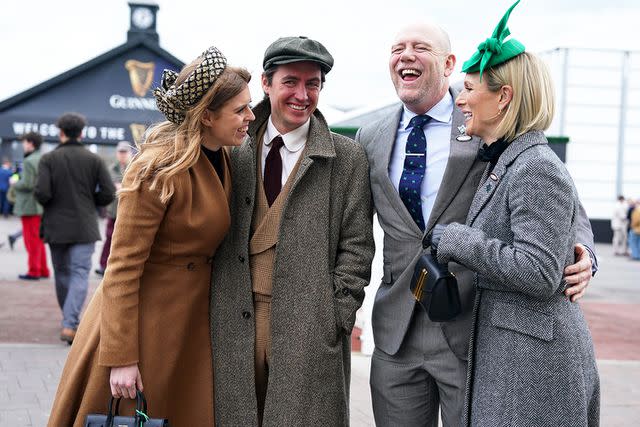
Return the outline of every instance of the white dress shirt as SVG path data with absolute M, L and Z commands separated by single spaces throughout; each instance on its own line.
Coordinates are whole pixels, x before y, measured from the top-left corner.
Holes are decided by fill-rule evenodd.
M 301 155 L 306 144 L 310 123 L 310 119 L 304 124 L 291 132 L 284 134 L 280 134 L 273 124 L 269 116 L 267 128 L 264 133 L 261 157 L 262 175 L 264 180 L 264 173 L 266 158 L 271 148 L 271 143 L 273 139 L 279 135 L 282 137 L 284 144 L 280 150 L 282 161 L 282 174 L 281 185 L 284 187 L 290 174 Z
M 426 170 L 421 187 L 421 198 L 423 217 L 426 225 L 427 224 L 440 186 L 442 181 L 449 156 L 453 107 L 453 100 L 451 94 L 447 91 L 444 97 L 426 113 L 431 118 L 423 129 L 426 140 Z M 395 141 L 389 165 L 389 177 L 397 191 L 403 171 L 406 152 L 406 143 L 412 128 L 406 129 L 412 118 L 417 115 L 405 107 L 398 127 Z

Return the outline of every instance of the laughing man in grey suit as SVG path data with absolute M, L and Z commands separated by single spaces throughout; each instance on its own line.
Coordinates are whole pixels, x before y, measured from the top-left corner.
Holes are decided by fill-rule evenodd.
M 474 296 L 473 273 L 454 263 L 449 264 L 450 270 L 457 276 L 463 311 L 454 321 L 443 323 L 431 322 L 423 310 L 418 309 L 409 288 L 415 263 L 422 250 L 423 237 L 429 234 L 436 223 L 464 222 L 471 202 L 486 164 L 476 159 L 480 141 L 464 135 L 463 114 L 453 105 L 457 92 L 449 87 L 449 77 L 454 69 L 456 58 L 451 52 L 448 35 L 440 28 L 429 23 L 405 27 L 397 36 L 392 47 L 389 66 L 392 80 L 402 104 L 394 115 L 363 127 L 355 138 L 365 146 L 370 166 L 371 190 L 379 222 L 384 232 L 383 277 L 373 308 L 373 328 L 376 347 L 372 358 L 371 385 L 375 420 L 377 426 L 436 426 L 440 406 L 444 426 L 458 426 L 461 420 L 466 376 L 468 344 L 471 330 L 471 315 Z M 427 143 L 424 178 L 420 186 L 419 209 L 411 215 L 399 191 L 399 183 L 405 174 L 405 150 L 419 158 L 406 147 L 413 126 L 412 117 L 425 114 L 429 116 L 423 130 Z M 565 270 L 565 279 L 570 286 L 566 293 L 574 299 L 581 297 L 592 274 L 592 252 L 581 245 L 576 245 L 578 262 Z M 583 210 L 577 240 L 593 248 L 592 232 Z

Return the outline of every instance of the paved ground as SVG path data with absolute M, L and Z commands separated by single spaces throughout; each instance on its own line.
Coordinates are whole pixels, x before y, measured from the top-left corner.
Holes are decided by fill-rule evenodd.
M 25 283 L 14 279 L 26 269 L 26 253 L 20 240 L 13 251 L 9 250 L 5 235 L 21 226 L 16 219 L 0 220 L 0 243 L 5 243 L 0 249 L 0 427 L 45 426 L 46 421 L 68 348 L 58 340 L 59 324 L 61 317 L 56 303 L 52 280 Z M 601 270 L 593 280 L 588 294 L 581 303 L 593 334 L 601 377 L 602 399 L 602 427 L 629 427 L 638 425 L 640 412 L 640 263 L 634 263 L 624 258 L 613 257 L 610 245 L 599 245 L 597 249 L 600 258 Z M 352 368 L 351 413 L 353 427 L 373 426 L 368 380 L 370 357 L 354 353 Z M 95 289 L 100 279 L 92 275 L 91 290 Z M 101 248 L 98 243 L 95 258 Z

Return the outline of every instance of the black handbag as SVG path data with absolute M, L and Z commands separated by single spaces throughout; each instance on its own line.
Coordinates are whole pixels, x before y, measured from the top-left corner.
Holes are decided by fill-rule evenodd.
M 117 398 L 114 409 L 114 399 L 112 396 L 109 401 L 107 414 L 89 414 L 86 418 L 84 427 L 170 427 L 169 423 L 167 419 L 161 419 L 149 418 L 147 415 L 147 403 L 143 393 L 137 390 L 136 403 L 136 408 L 134 416 L 119 416 L 119 406 L 121 398 Z
M 444 322 L 452 320 L 461 312 L 461 305 L 458 287 L 457 280 L 453 274 L 449 272 L 447 264 L 442 264 L 438 263 L 435 250 L 424 253 L 419 257 L 415 267 L 413 276 L 410 287 L 412 293 L 417 302 L 422 306 L 431 320 L 435 322 Z

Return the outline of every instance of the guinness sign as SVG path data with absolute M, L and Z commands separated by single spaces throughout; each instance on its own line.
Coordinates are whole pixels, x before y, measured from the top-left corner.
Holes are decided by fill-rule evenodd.
M 140 97 L 144 97 L 152 84 L 155 70 L 155 62 L 142 62 L 131 59 L 125 62 L 125 67 L 128 71 L 132 89 L 135 95 Z

